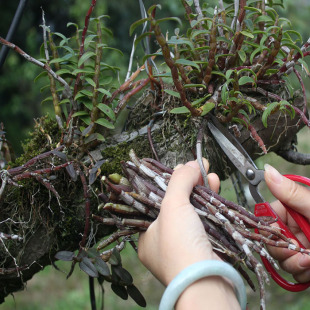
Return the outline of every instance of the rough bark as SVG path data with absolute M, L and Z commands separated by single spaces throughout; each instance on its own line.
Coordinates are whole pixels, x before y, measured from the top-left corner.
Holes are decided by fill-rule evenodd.
M 52 174 L 51 182 L 60 196 L 59 200 L 44 186 L 35 179 L 25 179 L 19 183 L 23 187 L 18 187 L 8 184 L 0 201 L 0 232 L 19 235 L 23 241 L 1 239 L 0 246 L 0 303 L 7 295 L 22 289 L 27 280 L 53 261 L 55 253 L 60 250 L 78 250 L 85 224 L 85 204 L 82 187 L 80 180 L 73 181 L 64 169 Z M 104 143 L 89 151 L 87 156 L 81 160 L 78 152 L 74 148 L 68 149 L 68 154 L 75 154 L 73 159 L 80 164 L 80 168 L 86 171 L 85 167 L 103 159 L 107 161 L 101 166 L 101 175 L 107 175 L 120 169 L 119 161 L 128 159 L 129 149 L 133 148 L 139 157 L 152 157 L 151 151 L 147 137 L 147 125 L 151 119 L 154 111 L 148 106 L 144 105 L 142 100 L 131 112 L 127 126 L 127 131 L 112 136 Z M 183 163 L 194 158 L 196 138 L 197 132 L 201 125 L 202 118 L 188 118 L 184 116 L 178 116 L 167 113 L 154 120 L 155 124 L 152 128 L 152 138 L 160 159 L 166 165 L 172 167 L 179 163 Z M 262 125 L 260 115 L 256 115 L 251 122 L 266 145 L 268 151 L 278 152 L 289 149 L 296 139 L 296 133 L 301 129 L 302 125 L 297 116 L 293 119 L 288 116 L 278 112 L 270 116 L 267 129 Z M 59 138 L 59 134 L 53 132 L 42 124 L 37 128 L 25 156 L 18 161 L 19 166 L 36 155 L 55 147 Z M 219 174 L 222 179 L 226 179 L 233 169 L 206 129 L 204 138 L 205 146 L 205 156 L 210 160 L 211 170 Z M 248 130 L 243 127 L 239 140 L 254 160 L 263 153 L 256 142 L 251 137 Z M 97 213 L 97 207 L 100 202 L 97 195 L 101 190 L 101 185 L 98 177 L 96 182 L 91 187 L 91 213 Z M 92 228 L 96 231 L 96 240 L 111 233 L 111 228 L 100 225 Z M 41 162 L 36 165 L 49 164 L 54 159 L 50 158 Z M 303 102 L 302 98 L 297 98 L 295 102 L 296 106 L 301 106 Z M 52 144 L 46 142 L 48 136 L 52 138 Z

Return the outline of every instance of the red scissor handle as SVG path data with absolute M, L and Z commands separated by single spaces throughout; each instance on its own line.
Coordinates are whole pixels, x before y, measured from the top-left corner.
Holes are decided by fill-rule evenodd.
M 293 283 L 286 280 L 281 276 L 277 272 L 271 264 L 266 258 L 261 256 L 262 261 L 268 271 L 275 282 L 283 288 L 289 291 L 296 292 L 302 291 L 306 289 L 310 286 L 310 281 L 306 283 Z M 277 215 L 268 202 L 257 204 L 256 203 L 254 212 L 256 216 L 270 216 L 278 219 L 277 223 L 282 230 L 282 233 L 287 237 L 296 240 L 301 248 L 305 248 L 301 242 L 297 238 Z M 293 210 L 284 204 L 283 204 L 289 213 L 299 226 L 306 236 L 310 243 L 310 224 L 308 220 L 302 215 Z M 310 179 L 302 176 L 294 175 L 286 175 L 284 176 L 290 179 L 304 184 L 310 186 Z M 255 229 L 255 232 L 258 232 L 258 229 Z

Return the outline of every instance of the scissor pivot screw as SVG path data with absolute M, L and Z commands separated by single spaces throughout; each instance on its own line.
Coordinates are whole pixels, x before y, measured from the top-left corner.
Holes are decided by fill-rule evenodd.
M 246 175 L 249 180 L 253 180 L 255 177 L 255 173 L 252 169 L 248 169 L 246 172 Z

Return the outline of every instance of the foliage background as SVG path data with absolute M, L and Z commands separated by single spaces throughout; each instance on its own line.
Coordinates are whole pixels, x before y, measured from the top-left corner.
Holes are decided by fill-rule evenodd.
M 32 64 L 26 62 L 11 50 L 3 67 L 0 71 L 0 122 L 4 123 L 8 137 L 18 155 L 22 152 L 21 142 L 28 137 L 29 132 L 34 124 L 33 119 L 45 113 L 53 114 L 50 103 L 40 104 L 45 94 L 39 90 L 44 86 L 43 80 L 33 83 L 40 70 Z M 70 280 L 65 280 L 65 275 L 58 272 L 51 267 L 47 267 L 32 280 L 28 284 L 25 291 L 8 298 L 6 303 L 0 305 L 0 309 L 8 310 L 15 309 L 48 309 L 89 309 L 88 280 L 84 273 L 76 270 Z M 57 31 L 69 36 L 73 28 L 67 28 L 67 22 L 75 22 L 83 26 L 85 14 L 89 7 L 90 1 L 80 0 L 34 0 L 29 1 L 17 32 L 12 41 L 34 57 L 39 57 L 39 51 L 42 43 L 41 18 L 41 6 L 45 12 L 46 23 L 50 26 L 52 31 Z M 124 53 L 124 57 L 105 59 L 107 63 L 117 64 L 120 69 L 120 78 L 122 82 L 127 71 L 127 66 L 133 40 L 129 36 L 129 27 L 135 20 L 140 19 L 140 12 L 138 1 L 110 1 L 98 0 L 94 16 L 108 14 L 111 18 L 106 20 L 107 26 L 113 30 L 114 36 L 108 44 L 119 49 Z M 145 296 L 148 302 L 148 309 L 157 309 L 163 288 L 139 262 L 134 251 L 129 247 L 125 250 L 124 261 L 124 267 L 132 272 L 136 284 Z M 305 42 L 310 36 L 309 26 L 310 0 L 284 0 L 285 9 L 280 9 L 280 14 L 290 19 L 294 28 L 302 34 Z M 269 310 L 281 306 L 283 310 L 288 309 L 309 309 L 310 303 L 308 292 L 295 294 L 287 292 L 277 287 L 273 284 L 270 289 L 267 303 Z M 5 37 L 19 1 L 15 0 L 9 1 L 0 0 L 0 35 Z M 283 160 L 271 154 L 257 161 L 258 165 L 262 167 L 264 162 L 268 161 L 287 173 L 310 175 L 309 168 L 299 167 L 288 164 Z M 106 309 L 138 309 L 134 302 L 124 301 L 110 293 L 109 285 L 106 285 L 105 303 Z M 166 16 L 179 16 L 183 13 L 179 0 L 157 1 L 162 3 L 162 11 L 157 13 Z M 299 135 L 299 151 L 310 153 L 309 143 L 305 128 Z M 228 180 L 222 186 L 222 195 L 234 199 L 231 195 L 231 184 Z M 258 294 L 250 294 L 250 309 L 257 309 Z M 155 1 L 151 0 L 145 0 L 145 6 L 149 7 Z M 307 87 L 308 98 L 310 93 L 310 83 Z M 142 48 L 136 52 L 142 56 Z M 67 268 L 67 264 L 62 264 L 61 268 Z M 207 2 L 215 3 L 215 0 Z

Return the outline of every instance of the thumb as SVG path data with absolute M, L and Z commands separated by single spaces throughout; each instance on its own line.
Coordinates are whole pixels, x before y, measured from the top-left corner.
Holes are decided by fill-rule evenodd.
M 310 219 L 310 190 L 287 178 L 280 174 L 276 169 L 269 165 L 265 163 L 265 180 L 270 191 L 279 201 L 283 203 Z

